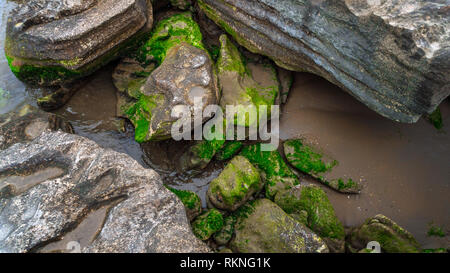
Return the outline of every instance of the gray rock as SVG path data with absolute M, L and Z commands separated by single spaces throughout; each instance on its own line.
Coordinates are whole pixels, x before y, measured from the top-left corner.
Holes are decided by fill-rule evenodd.
M 328 248 L 321 238 L 304 225 L 298 222 L 288 215 L 279 207 L 274 203 L 267 199 L 258 199 L 252 203 L 248 204 L 237 211 L 238 220 L 235 229 L 235 236 L 231 241 L 230 245 L 234 252 L 253 253 L 267 253 L 271 252 L 280 253 L 321 253 L 328 252 Z
M 28 144 L 18 143 L 0 152 L 0 252 L 58 252 L 72 249 L 83 252 L 209 252 L 209 248 L 192 234 L 183 205 L 176 196 L 164 187 L 158 174 L 154 170 L 144 168 L 128 156 L 108 149 L 103 149 L 93 142 L 82 137 L 61 132 L 44 131 L 41 135 Z
M 385 117 L 402 122 L 415 122 L 424 113 L 432 113 L 442 100 L 450 95 L 449 73 L 450 69 L 450 10 L 446 1 L 403 0 L 367 1 L 301 0 L 251 0 L 247 1 L 231 0 L 198 0 L 199 5 L 208 16 L 227 31 L 239 43 L 253 52 L 268 56 L 281 66 L 289 70 L 306 71 L 319 75 L 342 88 L 372 109 Z
M 54 86 L 73 81 L 89 74 L 116 57 L 128 47 L 133 45 L 140 36 L 149 31 L 153 23 L 151 0 L 106 0 L 102 1 L 92 0 L 69 0 L 65 1 L 47 0 L 30 0 L 22 3 L 10 13 L 8 20 L 5 44 L 5 50 L 11 69 L 19 79 L 29 83 L 45 86 Z

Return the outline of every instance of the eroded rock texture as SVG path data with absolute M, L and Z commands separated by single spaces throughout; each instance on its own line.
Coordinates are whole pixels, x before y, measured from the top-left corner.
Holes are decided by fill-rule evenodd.
M 0 252 L 59 251 L 74 250 L 79 242 L 79 251 L 86 252 L 206 252 L 210 249 L 192 234 L 183 204 L 177 197 L 164 187 L 158 174 L 150 169 L 145 169 L 127 155 L 104 149 L 93 142 L 82 137 L 61 132 L 45 131 L 29 143 L 18 143 L 0 152 Z
M 149 30 L 153 22 L 151 0 L 69 0 L 65 1 L 47 0 L 30 0 L 22 3 L 12 11 L 8 19 L 5 46 L 5 50 L 11 69 L 19 79 L 34 84 L 49 86 L 59 85 L 87 75 L 115 57 L 128 46 L 132 45 L 138 34 Z
M 450 10 L 448 1 L 400 0 L 335 1 L 331 0 L 199 0 L 199 5 L 206 14 L 250 51 L 268 56 L 281 66 L 290 70 L 311 72 L 321 76 L 342 88 L 380 114 L 391 119 L 403 122 L 415 122 L 423 114 L 433 112 L 440 102 L 450 94 L 450 82 L 448 76 L 450 72 Z

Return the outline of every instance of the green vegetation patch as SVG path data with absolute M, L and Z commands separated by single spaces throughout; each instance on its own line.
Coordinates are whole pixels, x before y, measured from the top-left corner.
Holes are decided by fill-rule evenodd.
M 217 209 L 212 209 L 207 212 L 197 217 L 192 224 L 192 229 L 195 236 L 202 240 L 207 240 L 215 233 L 221 230 L 223 226 L 223 216 Z

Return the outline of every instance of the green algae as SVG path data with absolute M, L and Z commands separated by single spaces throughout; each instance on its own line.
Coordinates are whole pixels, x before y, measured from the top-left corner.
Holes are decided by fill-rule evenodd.
M 429 115 L 428 120 L 432 123 L 435 128 L 439 130 L 442 129 L 443 125 L 443 122 L 441 112 L 439 106 L 433 113 Z
M 239 152 L 243 145 L 242 142 L 238 141 L 227 141 L 223 146 L 216 154 L 216 159 L 222 161 L 227 160 L 231 158 L 236 154 Z
M 299 184 L 298 178 L 284 161 L 277 150 L 271 151 L 261 151 L 261 143 L 251 145 L 243 148 L 240 154 L 245 157 L 255 166 L 259 169 L 264 172 L 266 184 L 266 197 L 272 199 L 278 191 L 289 189 L 294 186 Z
M 199 207 L 201 208 L 201 200 L 199 196 L 195 193 L 190 191 L 184 190 L 178 190 L 170 187 L 166 187 L 177 196 L 188 209 L 195 209 Z
M 222 229 L 214 234 L 213 239 L 220 245 L 225 245 L 230 241 L 232 237 L 234 232 L 235 226 L 237 220 L 235 216 L 233 215 L 228 215 L 224 220 L 224 224 Z
M 427 234 L 428 236 L 445 237 L 446 235 L 442 227 L 437 226 L 430 222 L 429 227 Z
M 195 236 L 202 240 L 207 240 L 215 233 L 221 230 L 223 226 L 223 216 L 217 209 L 212 209 L 197 217 L 192 224 L 192 230 Z

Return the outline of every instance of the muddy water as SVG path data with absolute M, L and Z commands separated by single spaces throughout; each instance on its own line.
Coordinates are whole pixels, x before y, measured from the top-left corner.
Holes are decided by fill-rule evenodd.
M 415 124 L 400 124 L 381 117 L 338 88 L 324 80 L 311 74 L 297 73 L 288 102 L 282 109 L 280 129 L 282 140 L 305 135 L 313 136 L 327 152 L 334 156 L 340 163 L 336 170 L 340 174 L 350 176 L 361 181 L 364 187 L 360 195 L 349 195 L 341 194 L 324 187 L 327 192 L 339 218 L 347 226 L 359 225 L 365 219 L 379 213 L 385 214 L 410 231 L 425 248 L 446 247 L 450 245 L 448 237 L 444 238 L 428 237 L 426 233 L 430 222 L 446 228 L 447 233 L 450 226 L 449 200 L 450 194 L 450 134 L 450 104 L 448 99 L 441 106 L 444 122 L 444 130 L 438 131 L 423 119 Z M 111 79 L 113 64 L 102 69 L 86 80 L 86 85 L 73 96 L 69 103 L 56 112 L 71 121 L 77 134 L 90 138 L 104 147 L 129 154 L 144 166 L 148 166 L 140 145 L 133 141 L 133 128 L 116 117 L 115 108 L 116 98 Z M 0 104 L 0 114 L 15 110 L 25 103 L 35 104 L 35 100 L 42 92 L 38 89 L 29 88 L 15 78 L 8 68 L 4 55 L 0 53 L 0 88 L 5 91 L 2 96 L 6 96 L 6 103 Z M 158 160 L 152 160 L 165 182 L 176 188 L 192 190 L 198 193 L 203 200 L 210 181 L 216 177 L 223 168 L 223 164 L 213 163 L 200 175 L 180 174 L 162 167 L 158 169 Z M 170 161 L 174 156 L 163 154 L 160 147 L 149 151 L 157 158 L 159 154 L 166 157 L 161 162 Z M 5 14 L 14 4 L 0 0 L 0 10 Z M 3 48 L 6 17 L 3 14 L 0 35 L 0 42 Z M 304 182 L 317 183 L 307 177 L 303 177 Z
M 402 124 L 383 118 L 337 87 L 318 77 L 307 73 L 297 73 L 287 104 L 283 107 L 280 124 L 281 138 L 286 139 L 306 135 L 314 136 L 325 150 L 336 158 L 340 164 L 336 169 L 337 175 L 347 175 L 361 181 L 364 187 L 360 195 L 345 195 L 326 189 L 339 218 L 347 226 L 359 225 L 367 218 L 379 213 L 384 214 L 406 228 L 426 247 L 449 246 L 448 238 L 442 239 L 431 238 L 426 235 L 430 221 L 449 229 L 450 225 L 450 209 L 449 205 L 450 189 L 450 105 L 449 100 L 444 101 L 441 106 L 444 123 L 444 129 L 440 132 L 424 119 L 419 120 L 416 124 Z

